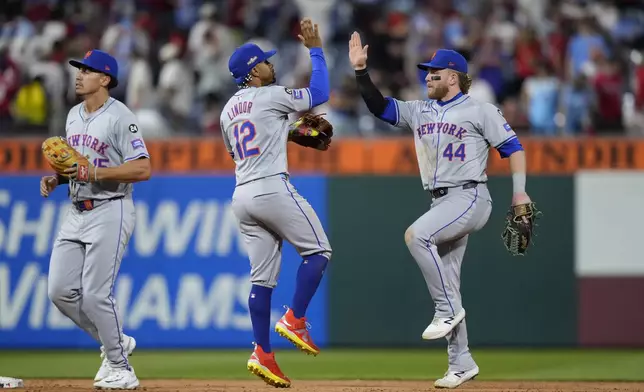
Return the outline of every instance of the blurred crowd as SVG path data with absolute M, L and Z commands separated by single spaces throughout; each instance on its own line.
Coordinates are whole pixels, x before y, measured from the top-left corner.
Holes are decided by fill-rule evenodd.
M 291 87 L 306 87 L 310 72 L 308 52 L 297 39 L 300 18 L 310 16 L 319 24 L 332 83 L 331 101 L 316 109 L 333 122 L 338 136 L 367 137 L 398 135 L 401 131 L 374 118 L 367 110 L 356 88 L 347 53 L 348 37 L 355 30 L 361 33 L 364 44 L 369 44 L 369 66 L 373 80 L 384 94 L 407 100 L 426 99 L 424 75 L 415 65 L 428 60 L 438 47 L 457 49 L 470 61 L 470 74 L 475 78 L 469 95 L 497 105 L 517 131 L 535 135 L 644 135 L 644 1 L 558 0 L 21 0 L 4 0 L 0 12 L 0 137 L 49 133 L 62 135 L 68 110 L 79 101 L 74 92 L 75 69 L 67 64 L 70 58 L 80 58 L 93 47 L 108 51 L 119 60 L 119 86 L 110 93 L 127 104 L 137 114 L 147 137 L 219 135 L 219 111 L 236 88 L 227 67 L 229 56 L 238 45 L 251 40 L 264 49 L 278 49 L 278 55 L 273 58 L 279 84 Z

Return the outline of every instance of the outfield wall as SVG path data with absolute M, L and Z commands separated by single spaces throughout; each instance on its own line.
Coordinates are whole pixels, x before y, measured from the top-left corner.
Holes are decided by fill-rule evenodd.
M 494 210 L 486 227 L 470 239 L 463 267 L 462 287 L 472 345 L 572 346 L 577 345 L 644 345 L 644 319 L 640 299 L 644 297 L 644 273 L 636 225 L 644 216 L 644 212 L 636 202 L 643 192 L 644 175 L 592 172 L 571 176 L 529 177 L 529 192 L 544 212 L 534 246 L 527 257 L 511 258 L 499 239 L 511 193 L 511 179 L 499 175 L 491 178 L 489 187 L 494 200 Z M 248 347 L 252 340 L 247 305 L 249 263 L 229 205 L 234 183 L 233 176 L 158 176 L 135 187 L 137 222 L 115 290 L 126 331 L 135 335 L 142 347 Z M 298 175 L 291 180 L 316 209 L 329 234 L 334 250 L 333 262 L 309 313 L 315 339 L 323 346 L 427 346 L 444 344 L 423 342 L 419 335 L 431 318 L 433 306 L 418 269 L 403 241 L 404 230 L 428 208 L 429 201 L 416 176 L 375 176 L 333 177 Z M 38 176 L 0 176 L 0 347 L 94 347 L 93 342 L 56 311 L 47 298 L 47 273 L 52 241 L 67 207 L 65 190 L 60 188 L 46 201 L 38 195 Z M 283 270 L 273 303 L 273 319 L 278 318 L 291 297 L 299 258 L 291 245 L 285 245 Z M 607 196 L 603 189 L 623 189 Z

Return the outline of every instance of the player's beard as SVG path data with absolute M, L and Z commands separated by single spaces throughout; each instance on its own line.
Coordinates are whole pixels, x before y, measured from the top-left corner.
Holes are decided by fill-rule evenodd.
M 428 98 L 431 99 L 436 100 L 440 100 L 446 96 L 449 90 L 447 86 L 441 85 L 437 86 L 434 86 L 432 90 L 428 91 Z

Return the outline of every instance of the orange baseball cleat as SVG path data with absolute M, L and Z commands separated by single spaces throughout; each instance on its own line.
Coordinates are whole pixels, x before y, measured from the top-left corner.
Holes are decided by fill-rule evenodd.
M 311 339 L 308 329 L 310 328 L 306 321 L 306 317 L 298 318 L 295 317 L 292 310 L 288 309 L 284 316 L 278 321 L 275 327 L 275 331 L 281 336 L 285 338 L 295 345 L 295 346 L 309 355 L 319 355 L 320 350 Z
M 247 363 L 247 367 L 250 372 L 256 375 L 269 385 L 279 388 L 288 388 L 292 385 L 290 379 L 284 375 L 277 364 L 273 353 L 265 353 L 259 345 L 255 344 L 255 348 Z

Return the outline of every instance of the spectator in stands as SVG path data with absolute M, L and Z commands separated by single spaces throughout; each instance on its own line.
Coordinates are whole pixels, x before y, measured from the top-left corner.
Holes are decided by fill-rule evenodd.
M 557 113 L 559 89 L 560 82 L 554 74 L 550 66 L 546 63 L 540 63 L 536 68 L 536 74 L 527 78 L 524 82 L 522 88 L 522 105 L 526 110 L 530 125 L 531 133 L 539 135 L 552 135 L 556 134 L 557 128 L 555 124 L 555 116 Z
M 346 77 L 339 89 L 332 90 L 329 101 L 329 109 L 326 117 L 334 126 L 334 135 L 340 137 L 349 136 L 353 137 L 360 136 L 359 126 L 357 117 L 358 107 L 361 101 L 359 94 L 355 87 L 355 81 L 351 77 Z
M 0 45 L 0 126 L 3 130 L 8 129 L 12 123 L 11 108 L 11 104 L 20 86 L 20 72 L 16 64 L 10 58 L 8 50 L 8 42 L 3 45 Z
M 578 23 L 577 33 L 573 35 L 568 44 L 567 52 L 568 62 L 568 78 L 571 79 L 577 76 L 579 72 L 583 72 L 585 67 L 591 64 L 591 56 L 593 49 L 601 51 L 605 57 L 609 55 L 608 45 L 602 36 L 597 32 L 589 19 L 581 19 Z
M 538 40 L 534 30 L 528 27 L 520 32 L 516 45 L 515 56 L 516 72 L 519 78 L 523 80 L 536 74 L 536 71 L 539 64 L 546 60 L 543 55 L 540 41 Z
M 195 125 L 192 120 L 194 105 L 195 90 L 194 81 L 194 72 L 191 64 L 186 61 L 182 58 L 182 49 L 179 45 L 172 43 L 168 43 L 162 47 L 159 53 L 159 58 L 162 64 L 158 85 L 157 94 L 159 101 L 159 109 L 169 122 L 174 128 L 176 132 L 181 132 L 196 133 L 198 129 Z
M 593 105 L 593 89 L 589 86 L 587 78 L 583 74 L 579 74 L 572 83 L 567 84 L 563 86 L 560 101 L 560 111 L 563 116 L 563 132 L 568 135 L 588 134 L 590 131 L 591 117 L 591 109 Z
M 47 123 L 50 135 L 65 135 L 65 123 L 68 111 L 65 102 L 65 91 L 67 87 L 66 72 L 63 63 L 65 59 L 63 45 L 62 41 L 58 41 L 51 45 L 47 44 L 39 48 L 34 54 L 33 63 L 26 69 L 34 78 L 39 77 L 43 84 L 45 91 L 48 104 L 48 119 Z
M 488 83 L 491 87 L 495 95 L 496 100 L 500 102 L 504 100 L 508 87 L 504 75 L 504 71 L 502 67 L 501 55 L 501 46 L 499 40 L 491 37 L 485 37 L 480 42 L 474 52 L 474 63 L 477 69 L 478 77 Z
M 644 47 L 644 12 L 635 1 L 615 2 L 600 0 L 398 0 L 47 0 L 0 0 L 0 46 L 8 49 L 10 65 L 5 59 L 0 72 L 0 123 L 8 125 L 8 110 L 20 83 L 19 74 L 41 75 L 47 95 L 56 96 L 59 82 L 64 82 L 66 110 L 78 102 L 73 83 L 75 68 L 66 65 L 68 57 L 82 57 L 89 48 L 100 47 L 119 58 L 121 76 L 118 90 L 111 92 L 135 109 L 148 135 L 156 138 L 188 131 L 194 134 L 219 132 L 215 118 L 224 98 L 235 90 L 228 76 L 227 59 L 234 48 L 247 41 L 280 51 L 274 60 L 284 65 L 277 79 L 279 84 L 303 88 L 302 81 L 310 72 L 308 53 L 297 41 L 298 15 L 318 15 L 321 34 L 328 37 L 325 51 L 331 72 L 332 97 L 327 107 L 318 108 L 354 134 L 363 137 L 398 134 L 399 129 L 374 121 L 363 106 L 351 107 L 343 82 L 350 69 L 345 51 L 346 39 L 357 28 L 370 45 L 369 56 L 378 66 L 370 71 L 380 90 L 409 99 L 425 99 L 424 75 L 414 64 L 428 60 L 437 48 L 448 46 L 462 51 L 478 75 L 469 93 L 499 106 L 517 131 L 533 122 L 535 134 L 555 130 L 549 117 L 558 105 L 557 126 L 577 135 L 593 122 L 603 129 L 619 127 L 627 122 L 631 128 L 644 129 L 644 122 L 632 119 L 644 111 L 642 77 L 636 63 L 625 64 L 635 49 Z M 53 78 L 55 63 L 38 59 L 58 42 L 56 52 L 66 72 L 62 79 Z M 614 74 L 601 60 L 607 57 L 624 64 L 621 74 Z M 52 131 L 60 129 L 53 108 L 47 123 Z M 537 75 L 537 64 L 548 63 L 554 72 Z M 553 76 L 561 88 L 558 104 L 553 86 Z M 587 108 L 595 98 L 611 104 Z M 3 125 L 3 132 L 23 132 L 18 128 Z M 51 106 L 60 102 L 50 97 Z M 615 87 L 621 83 L 621 95 Z M 33 88 L 32 79 L 26 81 Z
M 644 136 L 644 59 L 642 54 L 638 52 L 635 56 L 636 57 L 635 64 L 635 69 L 633 73 L 632 83 L 635 97 L 634 102 L 634 112 L 633 121 L 630 129 L 631 133 L 640 136 Z
M 619 65 L 616 61 L 611 59 L 601 58 L 598 62 L 597 67 L 597 71 L 592 80 L 592 85 L 594 89 L 596 97 L 596 105 L 593 112 L 594 126 L 598 133 L 623 133 L 622 111 L 622 107 L 624 87 L 625 80 Z
M 154 102 L 154 88 L 152 68 L 144 53 L 135 49 L 131 55 L 131 67 L 128 79 L 126 90 L 125 102 L 128 107 L 135 112 L 140 109 L 153 106 Z
M 136 16 L 130 14 L 135 12 L 131 10 L 116 16 L 114 23 L 110 24 L 103 35 L 100 42 L 100 47 L 105 51 L 113 55 L 119 63 L 119 85 L 110 91 L 111 96 L 125 102 L 128 78 L 131 68 L 131 55 L 134 50 L 142 53 L 147 56 L 150 52 L 151 46 L 150 40 L 148 34 L 142 27 L 145 20 L 144 14 L 140 14 Z
M 20 87 L 12 104 L 12 109 L 13 118 L 16 124 L 21 126 L 24 130 L 29 131 L 39 126 L 46 126 L 48 117 L 49 106 L 49 102 L 43 80 L 42 76 L 35 76 L 30 74 L 26 74 L 22 77 L 27 80 Z
M 492 87 L 488 81 L 479 77 L 477 67 L 474 65 L 469 67 L 469 72 L 472 79 L 472 84 L 469 91 L 468 95 L 480 101 L 485 102 L 491 103 L 496 105 L 497 101 L 495 93 Z

